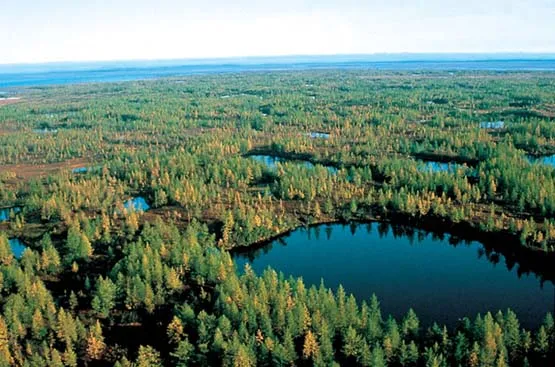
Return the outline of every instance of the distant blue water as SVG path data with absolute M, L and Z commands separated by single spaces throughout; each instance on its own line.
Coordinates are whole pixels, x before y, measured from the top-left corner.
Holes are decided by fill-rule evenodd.
M 268 266 L 288 276 L 302 277 L 307 286 L 316 285 L 323 279 L 326 286 L 335 288 L 342 284 L 348 294 L 352 293 L 360 301 L 369 299 L 374 292 L 382 304 L 382 313 L 402 317 L 412 306 L 424 324 L 429 325 L 434 321 L 453 327 L 460 318 L 510 308 L 516 312 L 522 324 L 528 328 L 535 328 L 554 307 L 554 284 L 549 281 L 542 283 L 536 274 L 519 272 L 519 265 L 494 252 L 487 256 L 482 244 L 478 242 L 462 243 L 454 245 L 450 236 L 439 238 L 420 230 L 406 231 L 407 227 L 393 226 L 382 223 L 343 225 L 338 224 L 317 226 L 307 229 L 301 228 L 272 242 L 265 247 L 232 253 L 238 271 L 242 272 L 246 263 L 250 264 L 253 270 L 260 275 Z
M 443 60 L 431 60 L 421 56 L 412 60 L 400 56 L 397 61 L 392 57 L 363 57 L 323 57 L 253 58 L 214 60 L 194 60 L 146 62 L 140 61 L 117 62 L 73 63 L 30 65 L 0 65 L 0 88 L 72 84 L 98 82 L 114 82 L 200 74 L 231 73 L 263 71 L 326 69 L 414 70 L 415 71 L 424 70 L 448 71 L 467 70 L 484 70 L 507 71 L 530 70 L 540 71 L 555 70 L 555 58 L 545 59 L 540 58 L 499 60 L 491 59 L 480 60 L 470 55 L 467 60 L 447 57 Z

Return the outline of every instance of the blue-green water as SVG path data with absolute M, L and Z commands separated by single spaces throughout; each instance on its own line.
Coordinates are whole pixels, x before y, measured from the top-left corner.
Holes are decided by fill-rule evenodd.
M 21 208 L 17 207 L 13 207 L 11 208 L 6 208 L 0 209 L 0 222 L 4 222 L 10 220 L 10 217 L 11 213 L 15 214 L 20 212 L 21 210 Z
M 503 121 L 485 121 L 480 123 L 480 128 L 485 129 L 501 129 L 505 127 L 505 122 Z
M 494 252 L 487 256 L 483 246 L 477 242 L 454 245 L 451 237 L 447 235 L 442 238 L 411 228 L 372 223 L 347 225 L 323 225 L 306 229 L 299 229 L 259 249 L 233 253 L 237 268 L 242 270 L 247 262 L 259 274 L 269 266 L 289 276 L 302 277 L 307 285 L 319 285 L 322 278 L 327 286 L 335 288 L 342 283 L 347 293 L 353 293 L 359 301 L 368 300 L 374 292 L 378 296 L 384 313 L 400 317 L 411 307 L 416 311 L 422 321 L 426 324 L 436 321 L 453 327 L 459 318 L 489 311 L 512 309 L 517 313 L 522 324 L 527 327 L 537 327 L 547 312 L 554 309 L 554 285 L 550 282 L 543 282 L 534 274 L 521 274 L 518 265 L 511 264 L 503 255 Z
M 527 156 L 528 160 L 532 163 L 536 163 L 543 164 L 548 166 L 555 167 L 555 155 L 541 156 L 538 157 L 530 156 L 531 155 Z
M 432 161 L 420 161 L 418 167 L 420 171 L 425 172 L 448 172 L 452 173 L 456 172 L 459 168 L 463 168 L 463 166 L 455 163 L 448 163 Z
M 301 165 L 309 169 L 314 169 L 316 166 L 312 163 L 308 161 L 298 160 L 291 160 L 275 156 L 263 155 L 251 155 L 250 158 L 265 165 L 265 166 L 271 170 L 276 170 L 278 164 L 284 164 L 288 162 Z M 330 166 L 324 166 L 330 173 L 335 174 L 338 172 L 337 168 Z
M 76 173 L 77 174 L 81 173 L 85 173 L 87 172 L 89 168 L 87 167 L 77 167 L 72 169 L 72 173 Z
M 539 162 L 546 165 L 550 166 L 555 167 L 555 155 L 551 155 L 549 156 L 544 156 L 539 158 L 538 161 Z
M 15 258 L 20 259 L 26 247 L 22 241 L 16 238 L 12 238 L 14 239 L 9 239 L 9 244 Z
M 53 134 L 58 132 L 58 130 L 56 129 L 42 128 L 44 129 L 34 129 L 33 132 L 39 134 Z
M 314 138 L 319 139 L 317 138 L 325 139 L 329 139 L 330 135 L 329 133 L 319 132 L 310 132 L 309 135 L 312 138 Z
M 124 203 L 124 208 L 128 210 L 142 211 L 146 211 L 150 209 L 150 206 L 143 197 L 135 197 L 131 199 L 130 199 L 125 202 Z
M 528 56 L 505 54 L 492 55 L 478 54 L 385 54 L 378 55 L 297 56 L 283 57 L 262 57 L 192 60 L 123 61 L 6 65 L 0 65 L 0 88 L 10 88 L 24 86 L 55 85 L 100 82 L 116 82 L 188 75 L 270 71 L 330 69 L 353 70 L 409 70 L 413 71 L 424 70 L 447 71 L 482 70 L 508 71 L 513 70 L 555 70 L 555 62 L 553 54 Z
M 75 174 L 81 174 L 95 172 L 99 173 L 102 169 L 102 166 L 100 165 L 97 165 L 93 166 L 87 166 L 77 167 L 72 169 L 71 172 Z

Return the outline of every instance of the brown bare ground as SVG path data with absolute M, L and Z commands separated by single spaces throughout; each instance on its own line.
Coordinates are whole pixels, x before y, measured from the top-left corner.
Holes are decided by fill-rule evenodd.
M 87 166 L 92 163 L 86 158 L 78 158 L 62 162 L 47 164 L 22 164 L 0 165 L 0 173 L 11 172 L 15 172 L 17 179 L 26 179 L 45 176 L 49 174 L 54 173 L 63 169 L 72 169 Z
M 555 116 L 555 106 L 545 106 L 545 108 L 543 109 L 533 109 L 533 111 L 538 113 L 542 115 L 547 118 L 554 118 Z
M 21 101 L 21 99 L 17 98 L 19 99 L 0 99 L 0 107 L 6 105 L 17 103 Z

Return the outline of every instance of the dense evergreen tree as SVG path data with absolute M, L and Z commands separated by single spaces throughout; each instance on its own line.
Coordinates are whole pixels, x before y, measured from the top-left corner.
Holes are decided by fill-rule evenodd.
M 0 366 L 155 366 L 159 365 L 198 366 L 323 366 L 346 365 L 375 366 L 544 366 L 553 364 L 555 325 L 550 313 L 536 330 L 524 330 L 513 311 L 465 317 L 456 328 L 423 324 L 408 304 L 406 316 L 396 319 L 383 312 L 376 296 L 358 301 L 341 286 L 335 292 L 323 285 L 307 288 L 301 279 L 288 278 L 270 269 L 258 275 L 249 267 L 238 273 L 228 250 L 270 239 L 302 225 L 347 220 L 401 220 L 416 225 L 452 228 L 503 239 L 498 246 L 548 257 L 555 244 L 555 170 L 538 155 L 555 153 L 553 118 L 555 80 L 553 73 L 427 72 L 418 73 L 328 70 L 188 77 L 184 79 L 26 89 L 22 102 L 0 108 Z M 21 237 L 27 247 L 21 256 L 13 256 L 10 240 Z M 129 200 L 140 197 L 154 208 L 146 213 Z M 503 128 L 480 127 L 480 122 L 504 120 Z M 270 163 L 256 160 L 255 155 L 268 155 Z

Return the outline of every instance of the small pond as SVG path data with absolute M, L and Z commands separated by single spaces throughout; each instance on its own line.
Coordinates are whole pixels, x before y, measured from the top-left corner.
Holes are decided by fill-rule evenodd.
M 452 173 L 456 172 L 460 168 L 464 166 L 454 163 L 449 163 L 433 161 L 418 161 L 418 169 L 422 172 L 448 172 Z
M 140 197 L 135 197 L 128 200 L 124 202 L 124 208 L 128 210 L 142 211 L 146 211 L 150 209 L 150 207 L 146 200 L 144 198 L 139 196 Z
M 480 128 L 485 129 L 501 129 L 505 127 L 505 122 L 503 121 L 483 121 L 485 122 L 480 122 Z
M 298 229 L 260 248 L 232 252 L 238 271 L 243 271 L 245 263 L 250 263 L 255 272 L 260 273 L 267 267 L 271 267 L 287 276 L 302 277 L 307 285 L 319 285 L 322 278 L 326 286 L 334 288 L 341 284 L 360 301 L 369 299 L 374 292 L 382 304 L 382 313 L 402 317 L 411 306 L 424 324 L 429 325 L 434 321 L 453 327 L 464 316 L 475 317 L 478 313 L 493 312 L 510 308 L 516 312 L 523 326 L 530 328 L 539 326 L 547 312 L 554 311 L 554 285 L 549 281 L 542 281 L 539 275 L 524 272 L 519 264 L 512 258 L 506 258 L 502 254 L 486 250 L 480 242 L 460 242 L 450 235 L 438 236 L 406 226 L 394 226 L 382 223 L 344 225 L 337 224 Z
M 298 164 L 307 168 L 312 169 L 316 167 L 313 163 L 303 160 L 291 160 L 284 158 L 275 156 L 265 155 L 251 155 L 250 158 L 265 165 L 265 166 L 271 170 L 277 170 L 277 163 L 283 164 L 287 162 Z M 329 172 L 333 174 L 337 174 L 338 170 L 336 167 L 323 165 Z
M 543 156 L 536 157 L 536 156 L 527 155 L 527 159 L 532 163 L 534 163 L 543 164 L 548 166 L 555 167 L 555 155 Z
M 0 209 L 0 222 L 4 222 L 10 220 L 10 216 L 12 212 L 13 213 L 15 214 L 21 212 L 21 208 L 19 207 L 12 207 L 10 208 L 6 208 Z
M 77 167 L 72 169 L 72 173 L 80 174 L 81 173 L 85 173 L 90 169 L 87 167 Z
M 15 258 L 20 259 L 24 251 L 26 248 L 25 244 L 20 240 L 16 238 L 11 238 L 13 239 L 9 239 L 9 244 Z
M 51 134 L 56 133 L 59 131 L 56 129 L 42 128 L 44 129 L 34 129 L 33 131 L 34 133 L 43 134 Z
M 102 170 L 103 166 L 101 165 L 98 165 L 94 166 L 86 166 L 76 167 L 71 170 L 72 173 L 77 174 L 83 174 L 89 172 L 99 172 Z
M 311 138 L 315 138 L 328 139 L 330 138 L 330 134 L 329 133 L 319 132 L 310 132 L 309 135 Z

